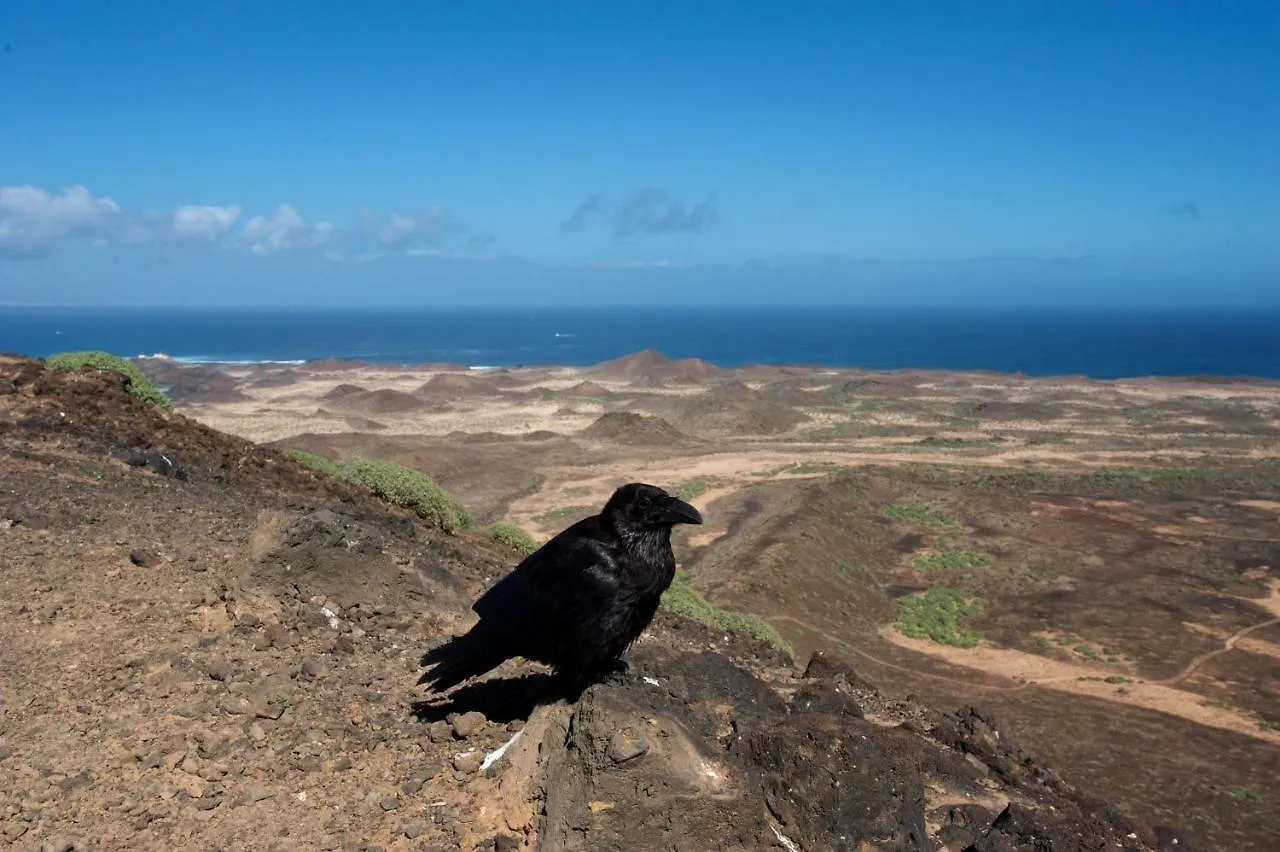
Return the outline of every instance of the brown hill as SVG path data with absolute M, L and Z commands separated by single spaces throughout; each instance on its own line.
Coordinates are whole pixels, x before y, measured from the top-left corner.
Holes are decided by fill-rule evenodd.
M 783 433 L 809 420 L 808 416 L 791 407 L 762 401 L 752 402 L 728 403 L 696 397 L 683 402 L 677 424 L 695 434 L 720 435 L 773 435 Z
M 670 381 L 681 383 L 704 381 L 717 376 L 726 375 L 732 372 L 700 359 L 692 358 L 672 360 L 654 350 L 644 350 L 621 358 L 599 363 L 588 369 L 591 373 L 619 380 L 627 380 L 638 386 L 652 385 L 659 382 Z
M 661 377 L 670 380 L 680 382 L 701 382 L 712 378 L 729 374 L 729 371 L 704 360 L 695 358 L 686 358 L 669 362 L 662 368 Z
M 0 588 L 7 615 L 0 625 L 0 834 L 17 848 L 169 850 L 178 848 L 423 849 L 860 849 L 1197 849 L 1187 836 L 1130 820 L 1071 786 L 1017 746 L 1012 734 L 972 707 L 949 714 L 881 695 L 855 672 L 818 654 L 800 669 L 740 636 L 664 613 L 629 655 L 630 672 L 590 688 L 574 705 L 558 700 L 547 677 L 518 660 L 438 701 L 412 703 L 419 654 L 465 623 L 473 597 L 515 563 L 513 554 L 477 531 L 447 536 L 347 483 L 315 473 L 277 453 L 137 401 L 119 376 L 45 370 L 37 361 L 0 358 L 0 527 L 5 559 Z
M 717 385 L 705 392 L 704 397 L 708 399 L 712 399 L 736 402 L 751 402 L 761 399 L 761 394 L 740 380 L 731 380 Z
M 247 386 L 253 389 L 266 389 L 288 387 L 303 379 L 308 378 L 308 374 L 302 371 L 290 368 L 270 370 L 256 374 L 258 377 L 248 381 Z
M 400 414 L 421 410 L 427 407 L 427 403 L 412 394 L 402 391 L 384 388 L 375 390 L 363 390 L 345 393 L 333 399 L 328 399 L 329 407 L 347 414 L 362 416 L 372 416 L 388 414 Z
M 185 364 L 165 358 L 138 358 L 133 361 L 152 382 L 164 390 L 175 403 L 204 403 L 208 404 L 245 401 L 251 398 L 240 390 L 240 382 L 215 364 Z
M 460 398 L 481 395 L 496 395 L 500 391 L 488 378 L 464 374 L 450 373 L 440 373 L 431 378 L 413 392 L 418 395 L 439 398 Z
M 341 372 L 350 370 L 365 369 L 375 367 L 374 363 L 358 359 L 319 359 L 306 362 L 305 368 L 314 372 Z
M 348 383 L 343 383 L 334 387 L 323 396 L 322 399 L 331 401 L 345 398 L 357 394 L 367 393 L 368 389 L 359 385 Z
M 686 442 L 690 439 L 662 418 L 631 412 L 612 412 L 602 415 L 578 434 L 583 437 L 591 439 L 631 445 L 672 445 Z
M 865 399 L 888 398 L 904 398 L 918 395 L 916 380 L 908 376 L 887 373 L 876 375 L 859 377 L 836 382 L 820 393 L 827 402 L 837 404 L 854 402 Z
M 586 380 L 559 392 L 558 395 L 567 397 L 582 398 L 599 398 L 611 396 L 611 392 L 603 386 L 590 380 Z
M 808 416 L 788 405 L 764 400 L 744 401 L 723 398 L 710 393 L 684 397 L 652 397 L 634 402 L 628 408 L 633 411 L 650 411 L 667 418 L 678 429 L 686 434 L 705 437 L 772 435 L 783 433 L 809 420 Z
M 504 370 L 499 371 L 494 371 L 487 376 L 489 382 L 493 387 L 504 390 L 509 389 L 526 387 L 529 383 L 512 375 Z
M 668 358 L 655 350 L 649 349 L 618 358 L 598 363 L 589 369 L 590 372 L 620 379 L 633 379 L 643 376 L 651 375 L 656 371 L 670 362 Z

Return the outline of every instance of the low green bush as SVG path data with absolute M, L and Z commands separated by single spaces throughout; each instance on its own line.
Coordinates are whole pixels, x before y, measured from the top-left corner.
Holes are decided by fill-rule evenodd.
M 980 598 L 972 595 L 961 589 L 944 587 L 933 587 L 926 592 L 905 597 L 898 601 L 899 612 L 898 625 L 905 635 L 915 638 L 925 639 L 959 648 L 970 648 L 976 646 L 981 635 L 962 627 L 962 619 L 979 614 L 985 602 Z
M 342 468 L 339 462 L 313 452 L 296 448 L 290 448 L 285 451 L 285 456 L 303 465 L 330 476 L 337 477 L 342 477 Z
M 499 521 L 488 526 L 486 531 L 492 538 L 514 550 L 523 557 L 532 554 L 541 546 L 528 532 L 518 525 L 508 521 Z
M 54 354 L 45 361 L 50 368 L 64 370 L 87 369 L 117 373 L 125 376 L 128 380 L 130 393 L 144 402 L 171 410 L 173 406 L 172 401 L 149 380 L 137 365 L 123 358 L 101 351 L 78 351 Z
M 342 472 L 345 477 L 359 484 L 384 501 L 411 511 L 430 524 L 448 533 L 452 533 L 473 523 L 472 515 L 460 501 L 442 488 L 428 475 L 418 470 L 393 462 L 369 459 L 356 459 L 342 464 Z
M 690 585 L 687 574 L 680 572 L 662 597 L 661 604 L 663 609 L 692 619 L 713 629 L 747 634 L 780 650 L 794 660 L 794 649 L 771 623 L 757 615 L 725 609 L 712 604 Z

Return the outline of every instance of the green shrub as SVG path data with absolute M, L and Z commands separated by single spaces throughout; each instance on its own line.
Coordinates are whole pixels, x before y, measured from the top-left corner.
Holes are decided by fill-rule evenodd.
M 531 519 L 535 524 L 546 525 L 575 516 L 587 516 L 597 511 L 589 506 L 571 505 L 557 507 L 535 516 Z
M 683 481 L 668 489 L 669 493 L 678 498 L 687 501 L 692 501 L 703 495 L 707 490 L 725 484 L 726 480 L 720 477 L 705 475 L 699 475 Z
M 687 573 L 679 572 L 662 598 L 661 605 L 663 609 L 695 620 L 713 629 L 747 634 L 776 648 L 794 660 L 794 650 L 773 625 L 760 616 L 724 609 L 709 602 L 689 584 Z
M 296 448 L 290 448 L 285 451 L 285 456 L 303 465 L 330 476 L 337 477 L 342 477 L 342 468 L 339 462 L 309 451 Z
M 499 521 L 490 525 L 487 529 L 488 534 L 497 541 L 513 549 L 522 556 L 528 556 L 537 550 L 540 546 L 533 536 L 517 524 L 507 521 Z
M 980 613 L 984 604 L 983 600 L 960 589 L 944 587 L 934 587 L 925 592 L 900 599 L 898 625 L 904 634 L 913 638 L 928 639 L 939 643 L 967 649 L 977 645 L 980 635 L 962 627 L 961 619 Z
M 123 358 L 101 351 L 79 351 L 59 353 L 51 356 L 45 362 L 52 369 L 89 369 L 112 372 L 123 375 L 127 378 L 130 392 L 136 397 L 146 403 L 169 409 L 174 408 L 171 400 L 150 381 L 137 365 Z
M 929 553 L 917 555 L 914 560 L 917 569 L 932 571 L 963 570 L 974 570 L 992 565 L 995 561 L 990 555 L 976 551 L 944 549 Z
M 959 527 L 957 523 L 946 515 L 931 508 L 911 505 L 887 505 L 883 511 L 888 516 L 910 521 L 928 526 L 945 527 Z
M 473 520 L 470 512 L 452 495 L 439 486 L 431 477 L 416 469 L 392 462 L 368 459 L 358 459 L 342 464 L 343 475 L 368 489 L 376 496 L 389 503 L 412 511 L 430 524 L 448 533 L 472 524 Z

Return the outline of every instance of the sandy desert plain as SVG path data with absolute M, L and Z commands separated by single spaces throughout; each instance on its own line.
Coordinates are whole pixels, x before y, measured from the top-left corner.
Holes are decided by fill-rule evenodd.
M 146 358 L 138 363 L 174 397 L 179 411 L 217 429 L 273 446 L 302 449 L 335 459 L 384 458 L 424 470 L 463 501 L 481 525 L 507 519 L 542 540 L 595 509 L 622 481 L 643 480 L 664 486 L 698 504 L 708 523 L 678 535 L 675 546 L 686 580 L 718 607 L 757 614 L 776 627 L 801 661 L 815 648 L 839 652 L 886 692 L 912 694 L 946 709 L 972 704 L 995 712 L 1025 746 L 1082 785 L 1153 819 L 1180 822 L 1265 819 L 1280 800 L 1280 382 L 1213 378 L 1098 380 L 1001 374 L 757 366 L 729 369 L 648 351 L 593 366 L 471 370 L 455 365 L 391 366 L 349 362 L 214 367 Z

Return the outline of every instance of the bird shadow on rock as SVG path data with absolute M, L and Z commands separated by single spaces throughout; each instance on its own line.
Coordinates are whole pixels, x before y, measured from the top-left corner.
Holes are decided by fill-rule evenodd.
M 415 701 L 411 705 L 411 712 L 420 722 L 429 723 L 446 719 L 449 715 L 477 711 L 481 713 L 491 722 L 506 723 L 517 720 L 526 721 L 538 706 L 564 700 L 571 702 L 577 698 L 575 691 L 562 679 L 550 674 L 537 673 L 511 678 L 497 678 L 466 685 L 440 699 Z

